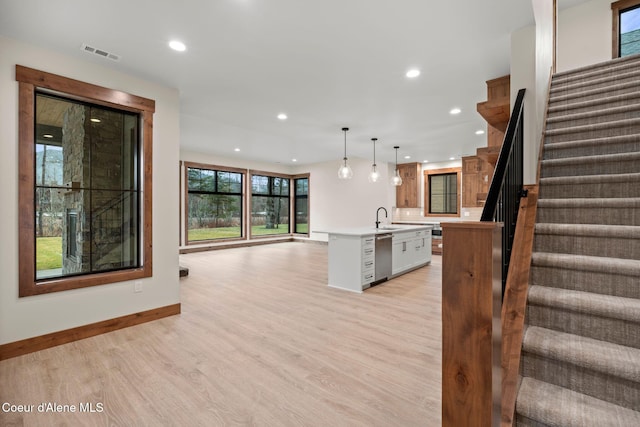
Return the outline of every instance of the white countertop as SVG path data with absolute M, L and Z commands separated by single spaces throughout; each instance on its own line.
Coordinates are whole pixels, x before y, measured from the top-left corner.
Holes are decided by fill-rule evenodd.
M 344 228 L 329 230 L 312 230 L 316 233 L 324 233 L 338 235 L 363 236 L 388 233 L 424 230 L 430 230 L 434 227 L 431 225 L 411 225 L 391 224 L 393 225 L 382 226 L 377 229 L 373 226 L 368 227 L 364 226 L 362 227 Z

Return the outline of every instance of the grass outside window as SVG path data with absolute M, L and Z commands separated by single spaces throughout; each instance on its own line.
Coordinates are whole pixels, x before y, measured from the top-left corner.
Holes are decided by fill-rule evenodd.
M 190 242 L 200 241 L 229 238 L 233 238 L 239 235 L 240 228 L 238 226 L 234 227 L 201 228 L 188 230 L 188 237 Z M 268 229 L 263 225 L 252 226 L 251 232 L 252 236 L 261 236 L 276 235 L 289 234 L 288 227 L 285 225 L 279 228 L 275 228 Z M 303 229 L 305 233 L 308 226 L 305 224 L 299 224 L 299 229 Z
M 38 237 L 36 240 L 36 270 L 38 271 L 62 268 L 62 237 Z

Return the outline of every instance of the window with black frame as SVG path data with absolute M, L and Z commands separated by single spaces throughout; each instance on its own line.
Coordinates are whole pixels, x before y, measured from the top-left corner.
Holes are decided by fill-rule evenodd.
M 195 167 L 186 165 L 187 181 L 187 237 L 188 243 L 224 239 L 241 238 L 243 234 L 243 174 L 239 172 Z
M 309 234 L 309 219 L 308 215 L 309 191 L 309 177 L 294 178 L 294 210 L 295 214 L 294 219 L 294 232 L 301 234 Z
M 429 214 L 457 214 L 458 210 L 458 200 L 457 177 L 457 173 L 448 173 L 444 174 L 433 174 L 429 175 L 428 183 L 429 193 Z
M 620 0 L 615 2 L 611 3 L 612 15 L 612 58 L 624 57 L 631 55 L 640 54 L 640 0 Z
M 623 57 L 640 53 L 640 4 L 631 8 L 620 11 L 619 21 L 620 23 L 620 30 L 619 41 L 620 57 Z
M 260 236 L 282 234 L 289 234 L 290 190 L 290 179 L 287 177 L 255 174 L 251 175 L 251 236 Z
M 35 248 L 36 280 L 59 278 L 141 267 L 141 261 L 139 136 L 139 114 L 109 108 L 45 93 L 36 93 L 35 100 Z

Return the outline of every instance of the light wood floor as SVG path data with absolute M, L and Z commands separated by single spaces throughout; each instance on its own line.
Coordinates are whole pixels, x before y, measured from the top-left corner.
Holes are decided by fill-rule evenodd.
M 22 414 L 0 413 L 0 425 L 48 426 L 53 425 L 246 426 L 440 426 L 441 418 L 441 257 L 435 256 L 432 264 L 359 294 L 327 288 L 327 246 L 294 242 L 183 255 L 180 264 L 190 268 L 190 276 L 181 280 L 182 314 L 0 362 L 0 403 L 31 404 L 54 401 L 60 404 L 103 403 L 104 413 Z

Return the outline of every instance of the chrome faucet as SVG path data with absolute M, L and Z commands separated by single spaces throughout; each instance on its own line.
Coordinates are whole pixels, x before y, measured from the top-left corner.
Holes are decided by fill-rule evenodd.
M 384 207 L 379 207 L 376 212 L 376 220 L 375 225 L 376 223 L 376 229 L 380 228 L 379 227 L 380 222 L 378 217 L 380 209 L 384 210 L 385 214 L 385 218 L 388 218 L 388 214 L 386 208 Z

